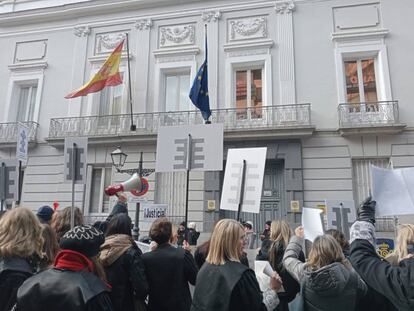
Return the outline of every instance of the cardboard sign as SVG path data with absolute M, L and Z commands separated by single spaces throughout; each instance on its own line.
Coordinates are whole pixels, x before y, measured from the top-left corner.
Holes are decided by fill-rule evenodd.
M 243 171 L 243 160 L 246 160 L 246 166 L 243 199 L 241 212 L 260 213 L 260 206 L 262 190 L 264 172 L 267 148 L 253 148 L 229 149 L 228 153 L 220 206 L 220 209 L 227 210 L 238 211 Z
M 414 214 L 414 168 L 393 169 L 389 170 L 373 166 L 371 167 L 372 173 L 372 197 L 376 202 L 376 217 L 403 215 L 410 214 Z
M 76 175 L 75 176 L 75 183 L 82 184 L 86 183 L 87 161 L 87 155 L 88 137 L 71 137 L 65 138 L 64 157 L 64 183 L 72 183 L 72 174 Z M 72 161 L 73 151 L 73 144 L 76 144 L 75 164 L 75 169 L 73 167 Z M 74 172 L 71 170 L 75 170 Z
M 327 229 L 336 229 L 344 233 L 347 240 L 351 239 L 350 238 L 350 228 L 356 219 L 356 211 L 353 199 L 348 201 L 342 200 L 326 200 L 325 203 L 327 210 Z
M 158 131 L 156 163 L 156 172 L 167 172 L 193 170 L 196 171 L 221 171 L 223 164 L 223 124 L 206 124 L 208 125 L 174 126 L 160 127 Z

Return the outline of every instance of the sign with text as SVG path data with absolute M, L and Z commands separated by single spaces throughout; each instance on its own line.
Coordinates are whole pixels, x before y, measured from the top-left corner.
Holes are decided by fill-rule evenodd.
M 72 174 L 75 174 L 75 183 L 82 184 L 86 184 L 87 160 L 87 155 L 88 137 L 70 137 L 65 139 L 64 154 L 64 182 L 68 183 L 72 182 Z M 75 164 L 73 168 L 72 160 L 73 154 L 75 157 Z M 76 147 L 74 149 L 74 143 Z
M 325 202 L 327 213 L 327 229 L 336 229 L 343 232 L 347 240 L 351 239 L 350 238 L 350 228 L 353 223 L 356 219 L 356 211 L 355 206 L 353 200 L 326 200 Z
M 410 214 L 414 214 L 414 167 L 399 169 L 385 169 L 374 166 L 371 166 L 372 174 L 372 197 L 376 202 L 376 217 L 401 215 Z
M 156 172 L 167 172 L 192 170 L 197 171 L 218 171 L 222 170 L 223 160 L 223 124 L 209 124 L 205 125 L 179 126 L 172 126 L 160 127 L 158 131 L 156 165 Z
M 142 203 L 141 206 L 142 206 L 143 214 L 143 218 L 148 221 L 149 220 L 153 220 L 158 218 L 167 217 L 167 211 L 168 205 L 166 204 L 160 204 L 146 203 Z
M 18 178 L 17 159 L 6 159 L 8 160 L 0 159 L 0 199 L 3 201 L 8 201 L 10 202 L 14 200 L 18 200 L 18 186 L 19 182 Z
M 22 162 L 22 166 L 27 164 L 28 156 L 28 149 L 29 131 L 28 127 L 27 127 L 21 123 L 20 122 L 18 129 L 18 134 L 16 150 L 16 156 L 17 160 Z
M 252 148 L 230 149 L 229 148 L 228 153 L 221 199 L 220 209 L 238 211 L 238 208 L 242 185 L 243 171 L 243 161 L 246 160 L 245 181 L 244 179 L 243 200 L 241 210 L 243 212 L 259 213 L 261 198 L 264 172 L 267 148 L 264 148 Z

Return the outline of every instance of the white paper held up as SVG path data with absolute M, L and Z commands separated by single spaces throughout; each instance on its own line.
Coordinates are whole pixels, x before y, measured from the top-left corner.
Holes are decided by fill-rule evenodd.
M 312 242 L 313 242 L 315 238 L 319 235 L 323 235 L 324 234 L 323 229 L 322 222 L 320 214 L 322 213 L 322 209 L 309 208 L 305 208 L 305 206 L 302 210 L 302 225 L 304 229 L 305 240 L 306 239 Z
M 266 291 L 270 286 L 270 278 L 272 275 L 274 271 L 270 265 L 271 264 L 267 261 L 255 261 L 254 264 L 255 272 L 258 283 L 262 292 Z M 280 289 L 276 292 L 285 292 L 283 285 L 282 285 Z
M 394 170 L 385 169 L 374 166 L 371 166 L 372 186 L 372 199 L 376 201 L 376 217 L 414 214 L 414 168 L 392 169 Z

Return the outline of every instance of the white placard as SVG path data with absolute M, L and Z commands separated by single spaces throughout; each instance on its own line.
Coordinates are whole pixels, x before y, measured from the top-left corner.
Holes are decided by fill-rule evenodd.
M 167 211 L 168 205 L 166 204 L 143 203 L 142 203 L 141 207 L 143 211 L 143 216 L 144 220 L 148 221 L 152 221 L 158 218 L 167 217 Z
M 267 148 L 252 148 L 230 149 L 228 151 L 227 161 L 221 199 L 220 209 L 227 210 L 238 211 L 239 200 L 241 187 L 242 176 L 243 160 L 246 160 L 246 166 L 244 190 L 241 212 L 260 213 L 260 206 L 262 190 L 264 172 Z
M 324 234 L 322 222 L 320 213 L 324 212 L 321 209 L 307 208 L 304 207 L 302 210 L 302 225 L 304 229 L 305 240 L 306 239 L 312 242 L 313 242 L 315 238 L 319 235 L 323 235 Z
M 349 240 L 350 236 L 349 230 L 351 226 L 356 219 L 356 212 L 355 205 L 353 200 L 325 200 L 326 209 L 327 215 L 327 229 L 336 229 L 344 233 L 345 237 Z
M 190 150 L 191 160 L 189 169 L 195 171 L 221 171 L 223 164 L 223 124 L 209 124 L 205 125 L 179 126 L 172 126 L 160 127 L 158 131 L 156 163 L 156 172 L 162 172 L 185 171 L 187 168 L 187 156 Z M 188 147 L 189 135 L 191 135 L 191 151 Z
M 17 161 L 21 161 L 23 166 L 27 164 L 28 154 L 29 129 L 27 127 L 21 123 L 19 123 L 18 130 L 18 136 L 16 150 L 16 155 Z
M 414 214 L 414 168 L 407 168 L 390 170 L 372 166 L 372 199 L 376 201 L 376 217 Z
M 274 270 L 273 270 L 268 261 L 255 261 L 254 264 L 254 269 L 259 286 L 262 292 L 263 292 L 270 288 L 270 278 Z M 283 284 L 280 289 L 277 291 L 278 293 L 282 292 L 286 292 L 283 286 Z
M 76 165 L 77 169 L 75 175 L 75 183 L 83 184 L 86 183 L 87 163 L 87 155 L 88 137 L 69 137 L 65 139 L 64 154 L 64 182 L 68 183 L 72 183 L 72 177 L 71 173 L 72 169 L 72 154 L 73 144 L 76 144 L 77 155 L 76 156 Z

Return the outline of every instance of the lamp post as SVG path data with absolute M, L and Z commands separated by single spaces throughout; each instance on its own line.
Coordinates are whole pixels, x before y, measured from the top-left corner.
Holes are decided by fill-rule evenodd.
M 118 173 L 126 173 L 130 175 L 137 173 L 140 178 L 148 176 L 154 172 L 154 169 L 143 169 L 143 152 L 140 153 L 140 159 L 139 163 L 138 168 L 132 169 L 121 169 L 124 165 L 128 155 L 122 151 L 121 147 L 118 146 L 117 149 L 112 152 L 111 155 L 112 164 L 116 169 Z M 138 201 L 136 204 L 135 217 L 134 226 L 132 230 L 133 231 L 132 236 L 137 242 L 139 235 L 139 218 L 140 204 Z

